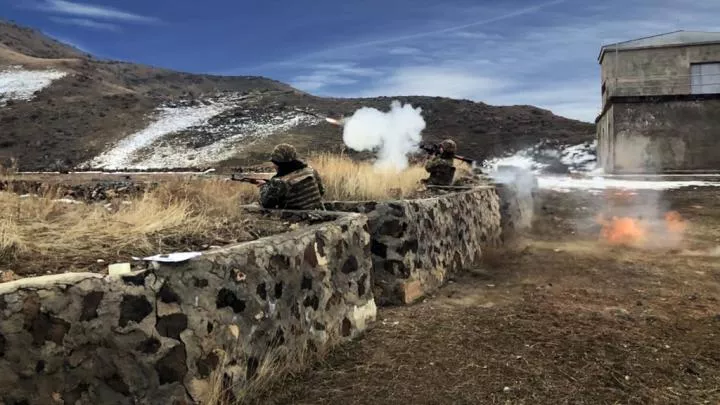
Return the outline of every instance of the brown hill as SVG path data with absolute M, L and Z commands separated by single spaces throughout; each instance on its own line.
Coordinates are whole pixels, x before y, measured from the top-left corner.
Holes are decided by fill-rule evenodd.
M 354 99 L 321 98 L 300 91 L 278 81 L 256 76 L 220 76 L 191 74 L 137 64 L 100 60 L 50 38 L 37 31 L 0 21 L 0 69 L 19 65 L 28 70 L 55 69 L 70 73 L 38 92 L 31 101 L 10 101 L 0 109 L 0 159 L 17 158 L 22 170 L 42 170 L 62 166 L 75 166 L 98 155 L 120 140 L 147 127 L 152 119 L 152 112 L 160 105 L 169 103 L 206 102 L 219 94 L 247 95 L 237 105 L 211 119 L 208 126 L 190 128 L 170 136 L 189 148 L 198 148 L 230 135 L 221 129 L 238 119 L 267 121 L 278 114 L 300 108 L 330 115 L 351 115 L 358 107 L 367 106 L 388 110 L 392 98 Z M 458 141 L 463 154 L 477 158 L 499 155 L 509 150 L 528 146 L 544 139 L 556 139 L 571 143 L 585 142 L 593 137 L 593 125 L 557 116 L 548 111 L 529 106 L 495 107 L 483 103 L 435 97 L 395 97 L 400 100 L 422 108 L 427 125 L 425 136 L 429 141 L 451 136 Z M 294 142 L 302 150 L 336 150 L 342 147 L 341 131 L 336 127 L 323 123 L 314 123 L 249 138 L 237 145 L 238 153 L 227 164 L 252 163 L 265 159 L 267 149 L 274 143 L 285 141 Z

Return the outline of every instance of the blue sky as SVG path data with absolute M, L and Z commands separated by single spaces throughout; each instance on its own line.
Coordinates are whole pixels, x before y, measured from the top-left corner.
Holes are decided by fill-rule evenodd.
M 79 2 L 64 0 L 0 0 L 0 16 L 35 28 L 101 57 L 133 61 L 191 72 L 246 75 L 262 75 L 283 81 L 314 94 L 330 96 L 428 95 L 470 99 L 494 105 L 530 104 L 549 109 L 557 114 L 591 122 L 599 111 L 600 87 L 597 57 L 600 45 L 679 29 L 720 31 L 720 0 L 609 0 L 602 2 L 587 0 L 381 0 L 330 1 L 252 0 L 106 0 Z

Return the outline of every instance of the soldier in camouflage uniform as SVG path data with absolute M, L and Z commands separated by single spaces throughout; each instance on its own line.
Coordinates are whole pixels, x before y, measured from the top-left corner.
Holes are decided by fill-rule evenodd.
M 318 173 L 312 168 L 298 159 L 295 148 L 288 144 L 279 144 L 274 148 L 270 160 L 276 165 L 276 175 L 260 187 L 260 203 L 262 207 L 299 210 L 306 210 L 323 209 L 322 198 L 324 194 L 324 188 Z
M 430 173 L 430 176 L 422 181 L 425 185 L 431 185 L 448 186 L 452 184 L 455 172 L 453 157 L 456 152 L 456 145 L 454 141 L 450 139 L 446 139 L 440 143 L 439 155 L 434 156 L 426 163 L 425 170 Z

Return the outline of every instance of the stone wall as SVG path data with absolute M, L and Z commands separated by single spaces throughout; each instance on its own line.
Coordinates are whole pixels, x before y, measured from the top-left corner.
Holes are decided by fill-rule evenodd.
M 436 289 L 445 282 L 448 274 L 477 264 L 482 256 L 482 248 L 488 246 L 498 246 L 501 242 L 499 199 L 494 187 L 486 186 L 424 199 L 381 202 L 329 202 L 325 204 L 329 210 L 365 213 L 368 217 L 370 233 L 372 237 L 372 248 L 374 294 L 379 305 L 407 304 Z
M 376 310 L 371 285 L 370 237 L 365 216 L 306 213 L 278 213 L 277 215 L 312 215 L 333 221 L 319 223 L 292 232 L 208 252 L 199 257 L 177 264 L 155 263 L 146 270 L 114 278 L 88 273 L 75 273 L 26 279 L 0 284 L 0 404 L 179 404 L 205 402 L 216 376 L 235 398 L 241 394 L 246 381 L 261 372 L 267 354 L 297 353 L 329 346 L 356 337 L 375 318 Z M 471 193 L 464 199 L 489 208 L 498 203 Z M 446 203 L 445 209 L 436 213 L 443 218 L 449 217 L 453 203 Z

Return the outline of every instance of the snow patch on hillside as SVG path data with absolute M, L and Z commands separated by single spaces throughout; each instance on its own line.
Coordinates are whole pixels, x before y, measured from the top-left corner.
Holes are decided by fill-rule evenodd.
M 125 169 L 145 170 L 184 167 L 204 167 L 232 157 L 243 147 L 259 139 L 278 133 L 284 132 L 303 124 L 315 124 L 321 121 L 319 118 L 279 109 L 269 113 L 252 107 L 253 102 L 243 103 L 252 95 L 225 94 L 200 100 L 186 101 L 165 105 L 159 108 L 153 121 L 148 127 L 124 139 L 106 151 L 80 166 L 82 168 L 94 168 L 110 170 Z
M 574 178 L 567 176 L 538 176 L 538 186 L 543 189 L 550 189 L 562 192 L 570 192 L 574 190 L 583 190 L 591 192 L 597 192 L 608 189 L 631 190 L 667 190 L 688 187 L 720 187 L 720 182 L 711 180 L 635 180 L 611 178 L 607 178 L 598 176 L 583 178 Z
M 197 148 L 192 148 L 182 145 L 163 144 L 153 148 L 151 155 L 138 162 L 132 164 L 132 168 L 141 169 L 180 167 L 201 167 L 233 157 L 241 147 L 268 136 L 286 131 L 303 124 L 310 124 L 317 123 L 318 119 L 291 113 L 285 113 L 272 117 L 265 122 L 248 121 L 237 123 L 231 127 L 227 126 L 213 127 L 212 131 L 224 130 L 227 136 L 211 144 Z
M 492 173 L 497 173 L 498 168 L 505 166 L 515 166 L 532 172 L 536 175 L 539 188 L 561 192 L 571 192 L 580 190 L 596 194 L 609 190 L 667 190 L 688 187 L 720 187 L 720 182 L 717 176 L 708 179 L 698 180 L 693 179 L 671 180 L 669 176 L 660 176 L 649 179 L 638 179 L 616 178 L 603 175 L 602 168 L 597 168 L 596 150 L 597 142 L 590 142 L 574 145 L 563 145 L 544 141 L 534 146 L 505 157 L 486 161 L 483 166 Z
M 593 171 L 596 167 L 596 141 L 572 145 L 554 144 L 544 141 L 534 146 L 504 157 L 489 159 L 483 163 L 484 168 L 494 172 L 500 166 L 515 166 L 532 171 L 537 174 L 551 172 L 580 173 Z
M 110 169 L 123 169 L 131 167 L 133 162 L 136 158 L 136 152 L 151 145 L 164 136 L 205 123 L 211 118 L 233 107 L 233 99 L 223 99 L 209 102 L 196 105 L 176 107 L 164 106 L 159 108 L 155 120 L 146 128 L 122 140 L 116 145 L 83 165 L 88 167 Z
M 52 82 L 66 76 L 68 72 L 64 72 L 52 69 L 42 70 L 26 70 L 18 66 L 13 66 L 1 71 L 0 72 L 0 107 L 5 106 L 8 100 L 14 100 L 27 101 L 32 100 L 37 92 L 52 84 Z

